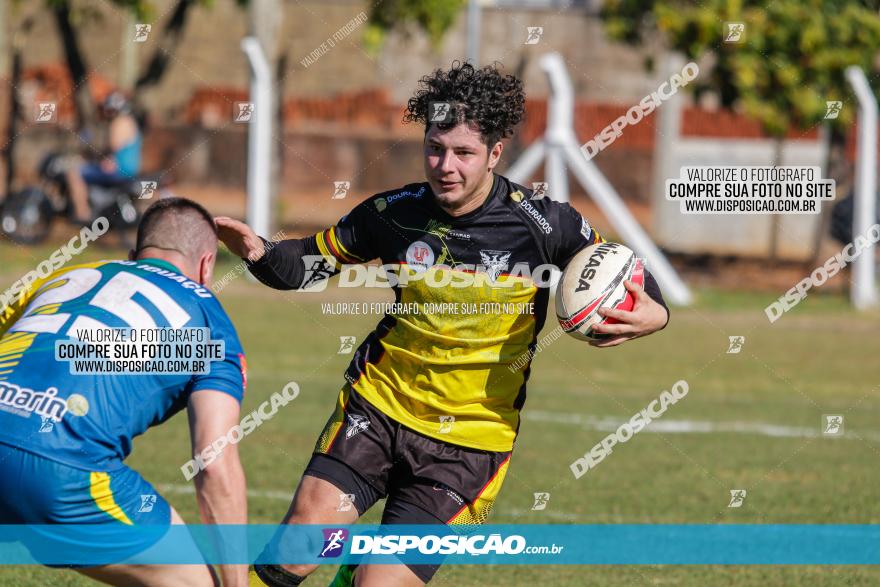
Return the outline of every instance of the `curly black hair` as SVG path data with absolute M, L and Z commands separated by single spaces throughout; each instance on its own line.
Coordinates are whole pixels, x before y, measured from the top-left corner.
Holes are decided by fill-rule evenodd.
M 522 81 L 512 75 L 502 75 L 495 65 L 476 69 L 471 63 L 454 61 L 449 71 L 437 69 L 430 75 L 423 76 L 419 81 L 419 88 L 409 100 L 403 119 L 405 123 L 418 122 L 424 124 L 426 134 L 432 124 L 437 124 L 442 128 L 450 128 L 462 123 L 474 124 L 478 127 L 484 141 L 490 148 L 498 141 L 511 135 L 524 114 L 525 98 Z M 447 115 L 441 117 L 442 122 L 432 122 L 429 118 L 429 110 L 433 112 L 432 103 L 445 103 L 449 105 Z

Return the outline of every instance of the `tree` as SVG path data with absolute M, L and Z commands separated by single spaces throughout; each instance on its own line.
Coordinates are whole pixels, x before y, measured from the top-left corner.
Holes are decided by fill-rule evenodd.
M 84 129 L 91 127 L 94 117 L 94 103 L 87 83 L 88 73 L 87 64 L 79 47 L 78 38 L 71 17 L 71 6 L 67 0 L 48 0 L 60 36 L 71 80 L 74 87 L 73 95 L 77 119 L 77 128 Z
M 87 60 L 80 48 L 77 27 L 81 22 L 90 18 L 97 18 L 95 11 L 88 6 L 76 11 L 71 0 L 46 0 L 49 8 L 52 12 L 63 46 L 67 65 L 74 88 L 74 100 L 77 118 L 77 126 L 81 129 L 91 128 L 94 118 L 94 100 L 90 93 L 87 82 L 89 69 Z M 158 44 L 144 71 L 134 84 L 136 93 L 159 83 L 167 70 L 170 55 L 179 45 L 191 7 L 198 3 L 209 6 L 213 0 L 178 0 L 165 26 L 158 35 Z M 139 22 L 148 23 L 155 17 L 155 10 L 149 0 L 110 0 L 112 4 L 131 13 Z M 240 5 L 247 2 L 240 0 Z
M 454 23 L 466 0 L 385 0 L 373 3 L 369 16 L 369 25 L 364 37 L 367 48 L 375 52 L 382 44 L 388 32 L 413 24 L 426 32 L 433 44 L 437 45 L 445 34 Z
M 660 32 L 670 48 L 694 60 L 710 53 L 716 58 L 712 71 L 693 82 L 696 95 L 710 90 L 717 94 L 723 107 L 738 110 L 759 121 L 765 132 L 777 141 L 777 165 L 784 135 L 790 129 L 808 130 L 824 123 L 830 127 L 829 174 L 837 178 L 844 153 L 846 130 L 853 121 L 856 109 L 844 72 L 849 65 L 858 65 L 876 80 L 875 60 L 880 43 L 880 0 L 704 0 L 697 5 L 679 0 L 607 0 L 601 14 L 610 37 L 632 44 L 641 44 L 648 34 Z M 724 43 L 726 21 L 746 24 L 742 41 L 734 43 Z M 842 101 L 845 105 L 836 119 L 825 120 L 826 101 Z
M 158 45 L 150 59 L 144 71 L 136 81 L 134 89 L 136 93 L 149 87 L 158 85 L 167 70 L 170 55 L 176 50 L 182 39 L 190 9 L 196 4 L 197 0 L 178 0 L 176 5 L 170 17 L 158 38 Z M 201 0 L 203 4 L 207 4 L 209 0 Z M 125 0 L 116 0 L 117 5 Z

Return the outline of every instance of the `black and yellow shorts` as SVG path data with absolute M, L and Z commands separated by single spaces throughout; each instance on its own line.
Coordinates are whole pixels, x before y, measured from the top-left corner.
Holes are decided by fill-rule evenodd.
M 446 443 L 411 430 L 382 413 L 347 385 L 336 408 L 315 447 L 315 456 L 324 455 L 352 469 L 380 495 L 371 503 L 358 503 L 356 498 L 353 504 L 361 515 L 381 497 L 408 502 L 425 510 L 445 524 L 480 524 L 486 521 L 505 477 L 512 452 L 489 452 Z
M 316 446 L 315 452 L 304 474 L 324 479 L 340 489 L 342 499 L 350 499 L 361 516 L 380 499 L 387 497 L 382 524 L 482 524 L 486 521 L 501 487 L 509 464 L 511 452 L 489 452 L 446 443 L 411 430 L 382 413 L 347 385 Z M 410 566 L 425 582 L 434 574 L 428 565 Z

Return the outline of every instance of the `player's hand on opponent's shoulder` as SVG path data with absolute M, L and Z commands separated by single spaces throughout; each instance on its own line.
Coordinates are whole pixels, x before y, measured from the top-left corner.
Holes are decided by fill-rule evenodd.
M 640 286 L 627 279 L 623 285 L 636 297 L 632 311 L 617 310 L 606 308 L 599 308 L 598 313 L 603 316 L 616 319 L 620 323 L 612 324 L 598 324 L 593 327 L 593 332 L 612 335 L 609 339 L 591 341 L 589 345 L 601 348 L 615 346 L 629 340 L 648 335 L 665 327 L 669 318 L 666 309 L 650 297 Z
M 245 223 L 228 217 L 214 217 L 218 232 L 218 237 L 233 253 L 241 258 L 254 262 L 260 259 L 265 253 L 264 243 L 254 231 Z

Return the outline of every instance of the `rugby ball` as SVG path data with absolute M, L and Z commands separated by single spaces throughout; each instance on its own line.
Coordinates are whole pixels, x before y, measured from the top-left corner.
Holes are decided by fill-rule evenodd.
M 580 340 L 592 341 L 608 338 L 607 334 L 593 333 L 593 326 L 602 323 L 618 323 L 616 319 L 603 317 L 597 313 L 602 307 L 628 311 L 632 310 L 636 298 L 624 286 L 624 280 L 630 280 L 644 288 L 644 264 L 631 249 L 619 243 L 603 242 L 587 247 L 574 256 L 565 269 L 558 284 L 556 294 L 556 312 L 559 323 L 564 332 Z

